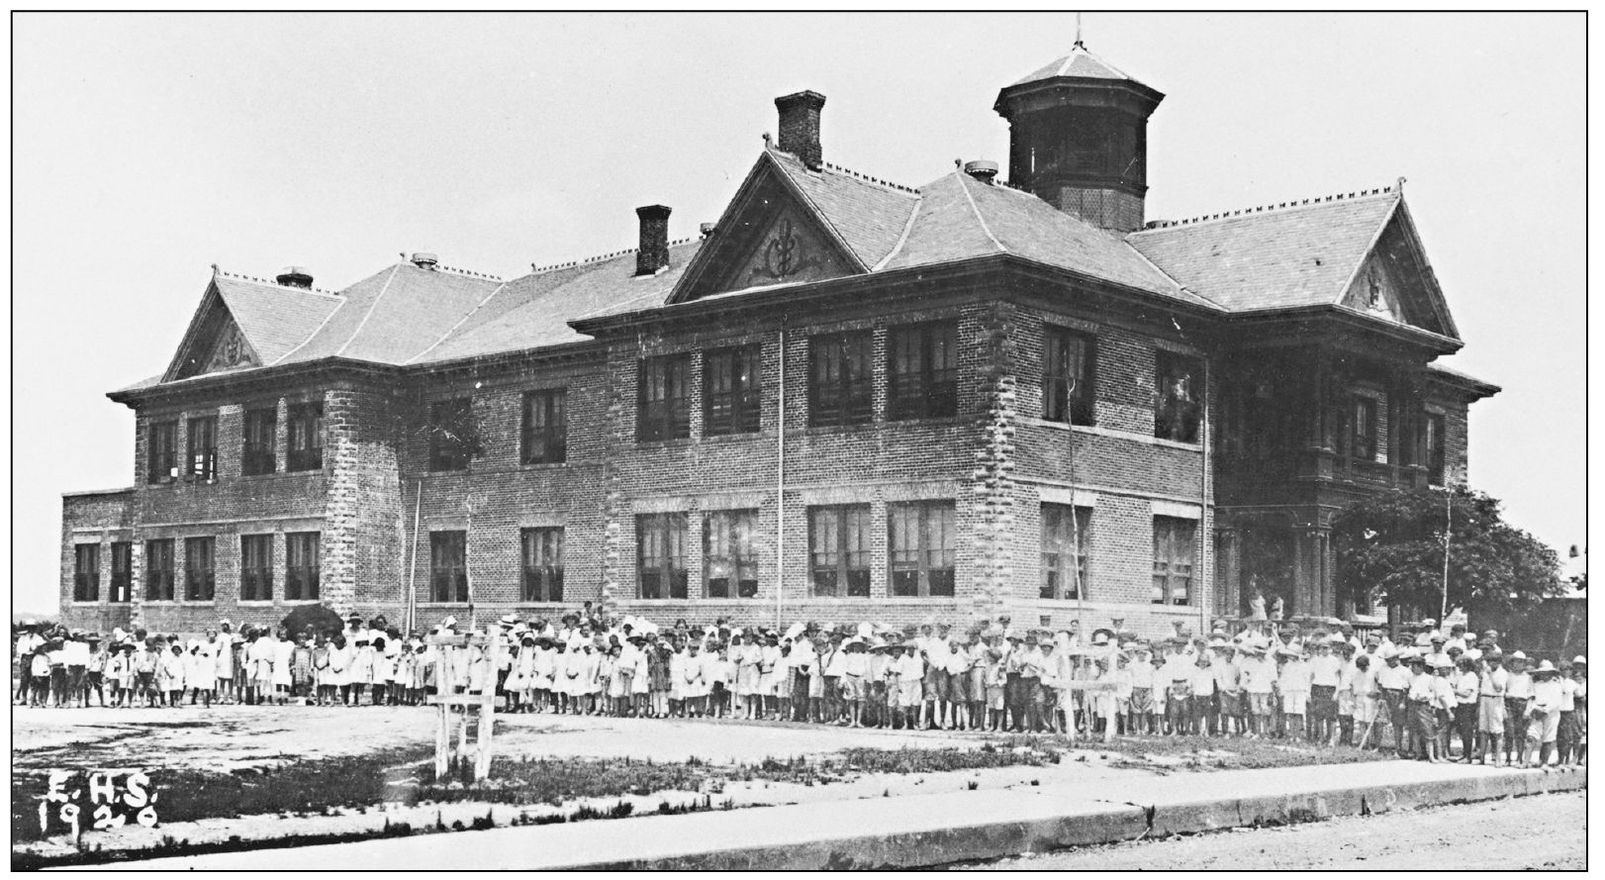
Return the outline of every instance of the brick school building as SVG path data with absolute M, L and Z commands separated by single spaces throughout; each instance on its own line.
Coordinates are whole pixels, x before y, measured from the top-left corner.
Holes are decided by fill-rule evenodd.
M 1166 221 L 1145 218 L 1147 121 L 1164 97 L 1078 46 L 1069 54 L 1001 90 L 994 108 L 1011 125 L 1007 184 L 995 163 L 975 160 L 915 189 L 831 165 L 820 135 L 825 96 L 806 91 L 777 99 L 779 138 L 767 142 L 720 218 L 693 241 L 668 240 L 669 206 L 636 208 L 639 248 L 502 279 L 451 268 L 421 252 L 340 289 L 322 289 L 302 267 L 262 279 L 214 269 L 187 332 L 162 374 L 108 395 L 136 412 L 133 486 L 65 495 L 61 555 L 63 616 L 73 625 L 199 632 L 223 617 L 268 624 L 307 601 L 403 621 L 550 613 L 591 599 L 658 620 L 964 622 L 1005 613 L 1034 627 L 1119 618 L 1145 634 L 1245 612 L 1256 593 L 1294 613 L 1359 617 L 1382 613 L 1367 595 L 1337 595 L 1331 517 L 1364 492 L 1465 480 L 1468 404 L 1499 389 L 1434 364 L 1462 346 L 1399 186 Z

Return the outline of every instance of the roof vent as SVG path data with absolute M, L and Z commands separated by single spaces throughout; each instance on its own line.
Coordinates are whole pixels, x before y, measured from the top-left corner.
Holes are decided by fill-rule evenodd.
M 409 260 L 416 266 L 427 269 L 434 269 L 438 264 L 438 258 L 436 254 L 427 252 L 414 252 Z
M 314 279 L 307 268 L 299 266 L 290 266 L 285 268 L 276 276 L 275 280 L 279 285 L 304 289 L 311 289 Z
M 964 164 L 963 169 L 965 173 L 984 183 L 992 184 L 999 171 L 999 163 L 989 160 L 973 160 Z

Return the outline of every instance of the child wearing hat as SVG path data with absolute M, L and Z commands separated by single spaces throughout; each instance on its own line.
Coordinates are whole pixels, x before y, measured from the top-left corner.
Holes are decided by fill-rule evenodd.
M 870 671 L 870 656 L 862 639 L 855 636 L 845 641 L 842 650 L 837 652 L 840 673 L 839 686 L 842 698 L 847 707 L 848 727 L 860 729 L 863 725 L 863 712 L 867 681 Z
M 118 643 L 112 646 L 106 663 L 105 680 L 111 694 L 111 705 L 124 708 L 127 692 L 131 683 L 131 667 L 129 659 L 129 650 L 131 646 Z
M 1128 734 L 1149 734 L 1153 732 L 1151 715 L 1154 689 L 1154 668 L 1151 661 L 1151 653 L 1147 645 L 1137 644 L 1131 650 L 1132 661 L 1127 665 L 1126 679 L 1130 688 L 1125 729 Z
M 1554 750 L 1558 736 L 1562 689 L 1559 681 L 1559 670 L 1548 660 L 1544 660 L 1532 671 L 1533 695 L 1527 710 L 1526 742 L 1521 757 L 1521 766 L 1546 767 Z
M 1211 651 L 1201 649 L 1197 653 L 1189 683 L 1187 730 L 1192 735 L 1216 735 L 1214 724 L 1216 708 L 1216 675 L 1212 665 Z
M 1301 740 L 1305 738 L 1305 722 L 1311 685 L 1311 668 L 1301 649 L 1285 645 L 1277 650 L 1279 665 L 1276 683 L 1276 688 L 1281 698 L 1280 703 L 1284 721 L 1284 734 L 1288 739 Z
M 897 688 L 896 704 L 894 712 L 894 728 L 912 729 L 916 724 L 922 700 L 922 686 L 925 670 L 925 664 L 915 644 L 900 645 L 893 667 Z
M 176 708 L 182 705 L 182 695 L 185 688 L 184 668 L 185 664 L 182 646 L 174 642 L 160 656 L 157 669 L 157 680 L 159 690 L 166 695 L 169 708 Z
M 1446 653 L 1438 653 L 1429 658 L 1429 669 L 1434 677 L 1433 685 L 1434 695 L 1433 703 L 1436 710 L 1436 729 L 1438 736 L 1436 748 L 1440 761 L 1446 762 L 1450 761 L 1450 740 L 1454 718 L 1453 714 L 1456 701 L 1453 676 L 1454 666 Z
M 1411 675 L 1410 684 L 1406 695 L 1411 707 L 1412 729 L 1416 752 L 1411 756 L 1433 763 L 1438 763 L 1436 688 L 1433 675 L 1423 655 L 1414 654 L 1408 658 Z
M 1527 656 L 1518 649 L 1508 656 L 1508 674 L 1506 682 L 1506 720 L 1505 741 L 1506 763 L 1510 764 L 1524 752 L 1529 724 L 1528 710 L 1534 695 L 1535 682 L 1528 668 Z
M 1480 655 L 1475 649 L 1460 654 L 1451 675 L 1455 699 L 1453 725 L 1461 741 L 1461 752 L 1460 762 L 1470 764 L 1474 761 L 1477 727 L 1479 678 L 1475 669 L 1476 661 Z

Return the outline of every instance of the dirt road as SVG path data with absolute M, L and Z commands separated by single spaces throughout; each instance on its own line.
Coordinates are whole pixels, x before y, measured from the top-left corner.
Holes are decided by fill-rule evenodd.
M 1278 828 L 1228 831 L 1153 842 L 1114 844 L 1036 857 L 1005 860 L 969 868 L 979 870 L 1295 870 L 1322 869 L 1459 870 L 1586 869 L 1586 792 L 1578 791 L 1366 817 L 1352 817 Z

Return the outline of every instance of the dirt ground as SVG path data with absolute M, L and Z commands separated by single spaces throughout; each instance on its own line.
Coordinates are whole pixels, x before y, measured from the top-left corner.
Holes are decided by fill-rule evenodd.
M 1586 792 L 1580 791 L 1361 817 L 1347 817 L 1313 823 L 1264 829 L 1239 829 L 1159 841 L 1090 847 L 1061 853 L 969 866 L 970 870 L 1306 870 L 1315 869 L 1487 871 L 1522 870 L 1586 870 Z

